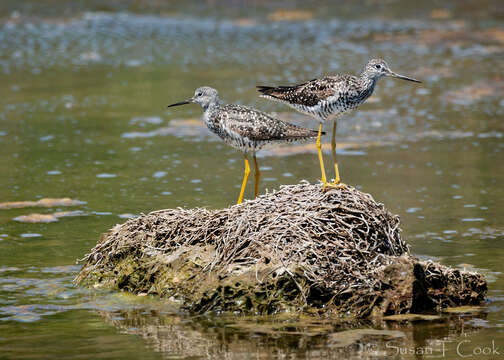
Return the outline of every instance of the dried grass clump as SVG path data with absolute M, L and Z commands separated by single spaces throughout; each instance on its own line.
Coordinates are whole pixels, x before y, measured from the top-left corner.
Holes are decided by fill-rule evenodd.
M 76 281 L 116 288 L 138 293 L 156 294 L 180 299 L 186 309 L 193 312 L 222 311 L 268 314 L 285 311 L 343 314 L 347 313 L 359 317 L 410 312 L 418 305 L 418 298 L 429 307 L 443 305 L 439 290 L 429 296 L 425 268 L 434 274 L 433 269 L 409 256 L 407 246 L 400 236 L 399 217 L 388 212 L 369 195 L 350 187 L 324 192 L 320 185 L 302 184 L 283 186 L 280 190 L 229 208 L 217 210 L 195 209 L 173 209 L 156 211 L 114 227 L 84 259 L 85 263 Z M 450 284 L 450 276 L 446 274 L 447 269 L 435 263 L 436 275 L 442 277 L 435 282 Z M 468 274 L 460 272 L 457 284 L 468 279 Z M 470 299 L 472 303 L 482 300 L 485 291 L 481 296 Z M 424 278 L 419 285 L 417 277 L 423 274 Z M 450 301 L 459 294 L 449 294 Z

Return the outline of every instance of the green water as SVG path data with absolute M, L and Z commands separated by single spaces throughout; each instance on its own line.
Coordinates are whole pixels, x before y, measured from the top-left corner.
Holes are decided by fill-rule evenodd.
M 86 202 L 76 207 L 0 209 L 0 358 L 15 359 L 77 358 L 264 359 L 375 358 L 388 357 L 421 358 L 425 356 L 399 353 L 431 347 L 444 358 L 461 358 L 455 348 L 478 359 L 504 356 L 504 289 L 502 252 L 504 248 L 504 141 L 504 7 L 500 1 L 436 3 L 320 2 L 225 2 L 215 5 L 197 2 L 102 2 L 4 1 L 0 12 L 0 202 L 68 197 Z M 240 154 L 218 141 L 202 127 L 190 123 L 176 132 L 171 126 L 179 119 L 198 119 L 202 110 L 193 105 L 167 110 L 164 105 L 189 98 L 197 86 L 208 85 L 218 88 L 222 99 L 273 111 L 302 125 L 316 127 L 314 122 L 291 113 L 286 107 L 257 98 L 255 84 L 289 84 L 336 72 L 358 72 L 370 57 L 385 57 L 393 70 L 424 80 L 422 85 L 383 79 L 371 100 L 339 123 L 338 142 L 355 144 L 340 151 L 340 169 L 344 181 L 370 193 L 402 219 L 404 235 L 415 255 L 453 266 L 484 272 L 489 282 L 489 300 L 484 312 L 473 315 L 452 315 L 435 322 L 345 325 L 334 321 L 260 318 L 192 317 L 179 313 L 175 304 L 154 299 L 75 288 L 71 281 L 80 268 L 74 262 L 94 246 L 100 234 L 129 216 L 174 206 L 220 208 L 236 202 L 243 170 Z M 314 183 L 320 174 L 315 154 L 310 152 L 281 157 L 266 151 L 259 159 L 263 176 L 262 191 L 306 179 Z M 80 210 L 83 216 L 65 217 L 54 223 L 23 223 L 12 220 L 24 214 Z M 399 332 L 356 338 L 345 332 L 352 327 L 380 329 Z M 500 346 L 500 355 L 485 356 L 476 353 L 492 346 Z M 253 186 L 248 187 L 246 197 L 252 196 Z M 277 21 L 288 15 L 293 21 Z

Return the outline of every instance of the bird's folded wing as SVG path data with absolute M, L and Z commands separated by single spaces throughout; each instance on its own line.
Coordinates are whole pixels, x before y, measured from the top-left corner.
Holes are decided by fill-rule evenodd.
M 281 140 L 287 124 L 268 115 L 259 111 L 252 109 L 236 105 L 228 105 L 225 113 L 222 113 L 222 117 L 220 120 L 227 130 L 241 137 L 245 137 L 254 141 Z
M 346 76 L 337 76 L 333 77 L 326 77 L 309 81 L 308 82 L 292 86 L 283 86 L 273 87 L 259 86 L 258 89 L 264 96 L 269 97 L 292 104 L 297 104 L 307 106 L 314 106 L 327 99 L 332 96 L 338 96 L 338 89 L 340 84 L 344 84 L 352 79 L 347 79 Z
M 282 141 L 309 138 L 317 136 L 317 131 L 290 124 L 270 116 L 268 114 L 252 109 L 237 105 L 228 105 L 224 117 L 220 119 L 227 129 L 232 133 L 241 137 L 245 137 L 253 141 Z

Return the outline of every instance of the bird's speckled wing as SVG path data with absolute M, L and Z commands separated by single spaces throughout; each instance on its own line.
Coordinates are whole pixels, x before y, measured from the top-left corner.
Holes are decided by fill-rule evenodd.
M 312 130 L 293 125 L 274 118 L 265 113 L 240 105 L 229 104 L 227 105 L 222 105 L 216 119 L 221 125 L 223 129 L 231 135 L 235 134 L 243 138 L 247 138 L 252 141 L 272 141 L 291 140 L 308 138 L 317 136 L 317 132 Z
M 263 97 L 293 105 L 300 105 L 309 107 L 317 105 L 331 97 L 337 97 L 332 101 L 336 101 L 339 96 L 352 96 L 352 93 L 357 91 L 359 86 L 359 79 L 351 75 L 337 75 L 335 76 L 329 76 L 309 81 L 308 82 L 292 86 L 280 86 L 276 87 L 258 86 L 258 91 L 261 92 Z

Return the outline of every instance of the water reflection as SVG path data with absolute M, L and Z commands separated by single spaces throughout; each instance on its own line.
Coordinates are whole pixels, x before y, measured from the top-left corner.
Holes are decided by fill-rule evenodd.
M 178 308 L 177 303 L 150 298 L 144 298 L 129 294 L 104 291 L 92 291 L 88 289 L 78 288 L 73 285 L 73 280 L 81 266 L 59 266 L 39 268 L 31 267 L 26 269 L 11 267 L 0 268 L 0 321 L 35 322 L 45 319 L 51 315 L 68 312 L 74 310 L 110 311 L 110 312 L 122 310 L 146 309 L 154 311 L 176 313 Z
M 473 315 L 445 315 L 442 320 L 421 320 L 411 323 L 401 323 L 388 321 L 375 324 L 363 322 L 359 323 L 319 319 L 291 318 L 285 316 L 242 318 L 221 316 L 217 318 L 203 317 L 190 319 L 175 315 L 167 315 L 152 311 L 136 311 L 99 312 L 106 322 L 112 324 L 123 332 L 140 336 L 156 351 L 162 352 L 165 358 L 192 357 L 206 359 L 284 358 L 295 359 L 356 359 L 401 358 L 408 355 L 414 358 L 414 353 L 440 356 L 444 353 L 449 359 L 456 356 L 456 344 L 464 339 L 473 339 L 482 328 L 486 327 L 485 314 Z

